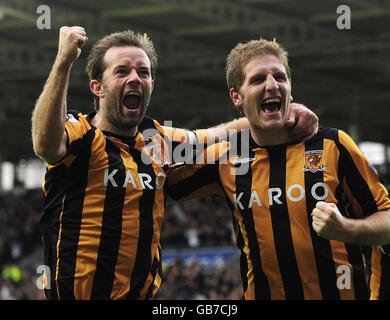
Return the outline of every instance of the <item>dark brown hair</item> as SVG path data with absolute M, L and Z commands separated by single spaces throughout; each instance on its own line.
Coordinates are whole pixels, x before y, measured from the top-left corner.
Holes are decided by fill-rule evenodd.
M 153 43 L 146 33 L 143 34 L 137 33 L 131 30 L 126 30 L 128 31 L 117 32 L 106 36 L 95 43 L 92 48 L 87 59 L 87 65 L 86 70 L 90 80 L 94 79 L 101 82 L 106 67 L 104 63 L 104 56 L 107 51 L 108 50 L 113 47 L 130 46 L 134 46 L 144 50 L 150 61 L 151 65 L 151 75 L 153 80 L 155 77 L 157 66 L 157 55 Z M 98 108 L 99 98 L 94 95 L 94 106 L 97 111 Z

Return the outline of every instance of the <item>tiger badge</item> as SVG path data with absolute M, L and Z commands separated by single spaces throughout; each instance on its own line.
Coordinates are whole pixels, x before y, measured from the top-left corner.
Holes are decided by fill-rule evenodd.
M 323 150 L 314 150 L 310 151 L 306 151 L 305 154 L 305 165 L 303 169 L 301 170 L 306 172 L 309 171 L 314 173 L 318 171 L 325 171 L 326 169 L 323 165 Z

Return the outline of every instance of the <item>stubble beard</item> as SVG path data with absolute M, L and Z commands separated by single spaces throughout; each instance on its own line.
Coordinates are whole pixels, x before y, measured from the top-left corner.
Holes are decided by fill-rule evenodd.
M 134 116 L 133 117 L 125 116 L 122 109 L 122 103 L 123 99 L 122 94 L 115 94 L 110 91 L 107 95 L 107 101 L 104 107 L 105 111 L 105 115 L 108 122 L 113 126 L 118 129 L 127 131 L 137 127 L 144 117 L 147 109 L 148 101 L 144 104 L 140 103 L 140 107 L 141 111 Z

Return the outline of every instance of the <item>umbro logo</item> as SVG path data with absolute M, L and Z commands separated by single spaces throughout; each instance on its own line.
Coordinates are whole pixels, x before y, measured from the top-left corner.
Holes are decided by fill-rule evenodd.
M 247 163 L 255 160 L 255 158 L 237 158 L 234 162 L 234 164 L 245 163 Z

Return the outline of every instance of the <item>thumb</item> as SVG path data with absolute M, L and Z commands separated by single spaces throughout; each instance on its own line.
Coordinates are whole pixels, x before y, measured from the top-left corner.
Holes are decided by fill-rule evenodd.
M 290 110 L 289 116 L 285 123 L 286 126 L 290 128 L 294 127 L 295 126 L 297 122 L 296 120 L 295 113 L 291 111 Z

